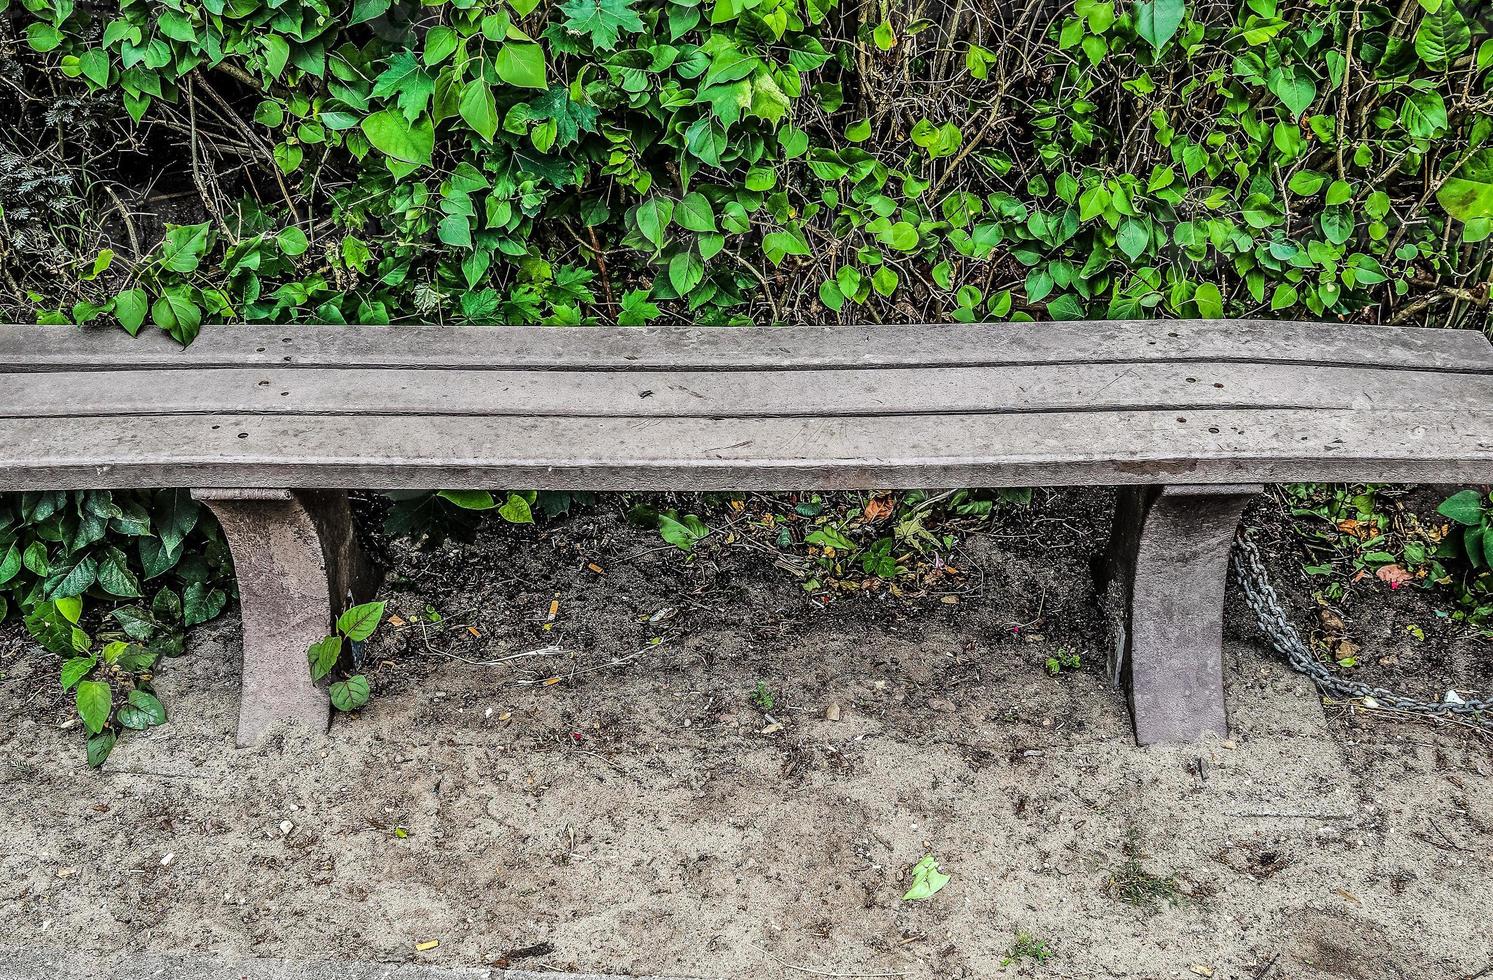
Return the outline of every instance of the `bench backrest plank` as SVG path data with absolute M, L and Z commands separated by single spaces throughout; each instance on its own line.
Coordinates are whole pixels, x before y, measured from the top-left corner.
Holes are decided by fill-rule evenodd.
M 0 326 L 0 489 L 153 486 L 434 488 L 496 486 L 578 489 L 774 489 L 903 486 L 1273 482 L 1303 480 L 1493 482 L 1493 346 L 1474 332 L 1300 324 L 1155 322 L 1131 323 L 688 329 L 212 326 L 190 349 L 110 331 Z

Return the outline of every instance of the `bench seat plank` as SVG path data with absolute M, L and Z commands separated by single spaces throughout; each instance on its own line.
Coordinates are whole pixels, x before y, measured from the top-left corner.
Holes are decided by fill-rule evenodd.
M 470 416 L 157 416 L 0 420 L 0 443 L 8 448 L 0 489 L 202 486 L 419 489 L 515 486 L 544 489 L 695 490 L 1269 482 L 1493 482 L 1493 405 L 1481 411 L 1388 411 L 1250 410 L 1142 411 L 766 418 L 549 418 Z
M 783 370 L 882 366 L 912 368 L 1022 364 L 1198 362 L 1202 363 L 1277 362 L 1427 371 L 1486 372 L 1493 368 L 1493 351 L 1476 331 L 1263 321 L 1076 321 L 1063 323 L 754 327 L 699 328 L 358 326 L 326 325 L 209 325 L 185 351 L 154 330 L 130 342 L 113 329 L 0 325 L 0 363 L 4 370 L 111 369 L 126 361 L 132 366 L 173 368 L 280 364 L 305 367 L 382 367 L 607 370 L 647 368 L 717 370 L 730 368 Z
M 787 371 L 565 372 L 447 370 L 436 378 L 427 372 L 401 369 L 258 368 L 248 369 L 63 371 L 32 375 L 0 389 L 0 417 L 232 414 L 367 414 L 408 415 L 713 417 L 730 418 L 965 413 L 1085 412 L 1146 409 L 1311 408 L 1330 410 L 1478 410 L 1493 405 L 1493 374 L 1418 374 L 1408 382 L 1404 371 L 1275 363 L 1206 365 L 1136 363 L 944 368 L 936 371 L 901 368 Z

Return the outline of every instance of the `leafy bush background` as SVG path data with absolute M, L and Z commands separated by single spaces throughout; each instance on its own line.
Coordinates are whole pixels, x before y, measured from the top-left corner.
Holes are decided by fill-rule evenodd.
M 992 0 L 206 0 L 0 0 L 0 317 L 19 322 L 116 324 L 131 332 L 159 329 L 186 343 L 211 321 L 657 323 L 820 322 L 1259 316 L 1489 328 L 1493 203 L 1493 6 L 1449 0 L 1166 0 L 997 3 Z M 210 521 L 182 528 L 181 498 L 152 494 L 15 495 L 0 504 L 0 595 L 70 668 L 100 761 L 117 722 L 157 723 L 159 705 L 114 703 L 84 678 L 135 676 L 178 643 L 180 626 L 221 610 L 227 559 Z
M 1493 182 L 1490 8 L 1444 0 L 1299 0 L 992 3 L 972 0 L 472 0 L 432 3 L 229 0 L 102 3 L 12 0 L 0 111 L 21 122 L 4 133 L 13 165 L 0 168 L 7 232 L 6 317 L 153 324 L 189 341 L 204 320 L 702 322 L 1279 315 L 1486 326 Z

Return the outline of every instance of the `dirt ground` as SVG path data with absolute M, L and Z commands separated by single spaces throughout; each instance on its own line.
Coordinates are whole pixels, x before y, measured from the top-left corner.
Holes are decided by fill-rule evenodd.
M 0 733 L 0 900 L 9 944 L 80 951 L 171 950 L 732 978 L 1025 976 L 1289 980 L 1493 977 L 1487 898 L 1493 885 L 1493 751 L 1475 732 L 1332 710 L 1263 648 L 1237 595 L 1230 598 L 1226 631 L 1232 737 L 1181 750 L 1134 747 L 1123 697 L 1102 680 L 1103 644 L 1089 570 L 1105 516 L 1093 493 L 1042 494 L 1034 507 L 960 542 L 966 586 L 908 601 L 875 591 L 821 606 L 763 548 L 710 546 L 691 559 L 605 510 L 530 528 L 486 526 L 476 543 L 401 555 L 385 597 L 407 625 L 376 637 L 366 653 L 376 696 L 362 713 L 337 718 L 327 738 L 286 731 L 253 750 L 232 748 L 238 650 L 233 616 L 202 629 L 156 681 L 172 723 L 122 741 L 102 773 L 88 772 L 48 661 L 11 633 L 0 646 L 0 702 L 10 716 Z M 1396 637 L 1426 613 L 1401 595 L 1348 611 L 1366 652 L 1366 681 L 1416 681 L 1433 698 L 1446 687 L 1493 687 L 1487 645 L 1445 630 L 1409 650 Z M 902 902 L 912 866 L 931 853 L 951 879 L 930 901 Z M 1277 560 L 1282 592 L 1299 591 L 1269 509 L 1251 516 Z M 1020 934 L 1047 944 L 1052 956 L 1005 964 Z M 1083 668 L 1051 676 L 1042 665 L 1061 650 L 1080 653 Z M 760 684 L 772 695 L 770 710 L 751 700 Z

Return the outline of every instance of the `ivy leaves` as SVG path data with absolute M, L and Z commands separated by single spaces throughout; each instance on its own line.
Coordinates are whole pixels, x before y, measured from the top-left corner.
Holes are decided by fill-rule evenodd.
M 1471 45 L 1471 29 L 1458 9 L 1455 0 L 1443 0 L 1439 7 L 1424 14 L 1415 37 L 1415 51 L 1422 61 L 1433 66 L 1441 67 L 1468 50 Z
M 1471 153 L 1454 175 L 1447 180 L 1438 193 L 1437 198 L 1442 207 L 1452 216 L 1464 222 L 1493 218 L 1493 148 L 1487 148 Z
M 622 32 L 636 33 L 644 31 L 644 24 L 632 7 L 632 0 L 568 0 L 559 7 L 565 17 L 564 29 L 574 34 L 587 35 L 593 47 L 599 51 L 610 51 L 616 47 Z
M 1176 32 L 1180 26 L 1186 14 L 1186 0 L 1141 0 L 1135 6 L 1135 22 L 1137 34 L 1159 52 Z M 1103 33 L 1101 29 L 1095 28 L 1096 33 Z M 1094 16 L 1091 11 L 1090 16 L 1091 24 Z

